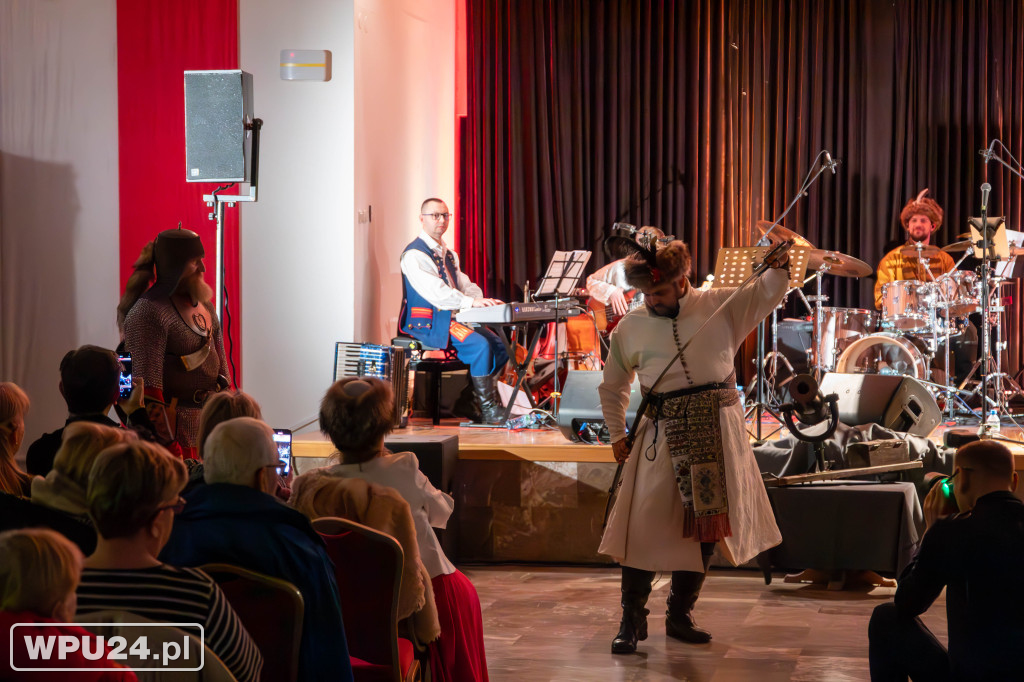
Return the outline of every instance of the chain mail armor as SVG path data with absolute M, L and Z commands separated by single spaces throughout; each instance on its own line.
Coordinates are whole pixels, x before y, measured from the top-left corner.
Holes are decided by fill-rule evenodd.
M 217 390 L 219 375 L 227 376 L 227 366 L 220 323 L 211 303 L 203 303 L 212 321 L 214 352 L 210 352 L 203 364 L 192 371 L 186 371 L 181 358 L 199 350 L 207 343 L 207 339 L 193 331 L 182 319 L 172 302 L 166 297 L 152 297 L 148 291 L 133 306 L 126 317 L 124 326 L 126 350 L 132 354 L 133 372 L 144 379 L 148 394 L 151 390 L 162 391 L 163 398 L 169 404 L 172 399 L 177 398 L 175 439 L 187 453 L 189 447 L 195 449 L 202 403 L 208 394 Z

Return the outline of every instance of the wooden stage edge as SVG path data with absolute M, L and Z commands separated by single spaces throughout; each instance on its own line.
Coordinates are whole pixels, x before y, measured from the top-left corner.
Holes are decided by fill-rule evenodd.
M 556 429 L 534 429 L 512 430 L 501 428 L 460 427 L 456 420 L 445 420 L 436 428 L 427 420 L 415 419 L 405 428 L 397 429 L 389 436 L 389 440 L 414 440 L 428 436 L 457 435 L 459 439 L 459 460 L 469 460 L 554 462 L 614 463 L 611 447 L 607 445 L 594 445 L 570 442 Z M 295 434 L 292 453 L 297 457 L 327 458 L 335 451 L 333 445 L 317 432 Z M 1007 443 L 1014 453 L 1018 470 L 1024 470 L 1024 446 Z M 940 445 L 947 427 L 941 424 L 929 437 Z M 1003 427 L 1003 435 L 1010 438 L 1022 438 L 1019 429 Z

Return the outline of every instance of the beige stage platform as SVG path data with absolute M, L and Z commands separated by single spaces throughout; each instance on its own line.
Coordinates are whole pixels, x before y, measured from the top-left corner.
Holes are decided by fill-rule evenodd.
M 546 562 L 580 564 L 609 564 L 610 558 L 597 553 L 608 494 L 616 468 L 610 446 L 572 443 L 554 429 L 510 431 L 506 429 L 463 427 L 451 419 L 434 428 L 428 420 L 414 420 L 410 426 L 395 431 L 389 438 L 389 447 L 396 451 L 402 449 L 402 441 L 431 442 L 439 454 L 442 442 L 454 448 L 452 437 L 457 437 L 457 457 L 421 454 L 421 467 L 446 481 L 446 490 L 456 499 L 455 512 L 442 536 L 446 552 L 459 562 Z M 317 432 L 296 435 L 293 447 L 296 471 L 301 473 L 326 465 L 335 448 Z M 1018 467 L 1024 475 L 1024 447 L 1014 446 L 1018 452 Z M 930 437 L 940 444 L 946 427 L 941 427 Z M 1020 430 L 1004 428 L 1004 434 L 1011 437 Z M 765 434 L 775 430 L 767 422 Z
M 614 463 L 610 446 L 569 442 L 557 429 L 533 429 L 511 430 L 503 428 L 462 427 L 454 420 L 444 420 L 440 426 L 435 427 L 426 419 L 417 419 L 405 428 L 396 430 L 393 435 L 410 438 L 425 434 L 459 436 L 459 460 L 502 460 L 519 459 L 536 462 L 569 462 Z M 334 451 L 333 445 L 318 433 L 296 435 L 293 445 L 293 452 L 296 457 L 326 458 Z
M 395 436 L 415 438 L 417 434 L 446 435 L 459 436 L 459 460 L 522 460 L 536 462 L 569 462 L 614 463 L 610 446 L 569 442 L 557 429 L 534 429 L 512 430 L 497 428 L 460 427 L 457 420 L 444 420 L 440 426 L 433 427 L 428 419 L 415 419 L 407 427 L 394 432 Z M 296 457 L 327 458 L 335 449 L 319 432 L 296 434 L 292 452 Z M 1016 455 L 1018 470 L 1024 471 L 1024 445 L 1006 443 Z M 1023 432 L 1015 427 L 1002 427 L 1002 436 L 1020 440 Z M 929 438 L 940 445 L 948 427 L 940 425 Z M 769 433 L 778 427 L 765 421 L 763 433 Z M 299 463 L 300 470 L 307 469 Z

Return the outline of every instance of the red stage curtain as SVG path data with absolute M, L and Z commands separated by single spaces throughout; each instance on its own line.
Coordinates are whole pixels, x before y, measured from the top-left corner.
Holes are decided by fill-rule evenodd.
M 142 247 L 160 231 L 181 225 L 200 234 L 206 249 L 207 280 L 213 287 L 216 258 L 215 223 L 207 218 L 210 211 L 201 197 L 215 189 L 216 184 L 186 183 L 184 116 L 184 70 L 239 69 L 238 20 L 238 0 L 176 0 L 172 2 L 141 2 L 137 0 L 119 0 L 117 4 L 120 224 L 121 290 Z M 238 207 L 225 210 L 225 281 L 228 292 L 228 319 L 222 320 L 225 330 L 225 346 L 234 364 L 234 382 L 240 381 L 241 339 L 238 232 Z

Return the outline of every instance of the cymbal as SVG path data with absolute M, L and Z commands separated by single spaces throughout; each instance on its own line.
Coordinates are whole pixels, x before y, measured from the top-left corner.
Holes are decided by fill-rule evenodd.
M 972 243 L 970 239 L 966 239 L 961 241 L 955 242 L 941 248 L 942 251 L 949 253 L 959 253 L 972 248 Z
M 793 239 L 794 245 L 814 249 L 814 246 L 806 239 L 800 235 L 784 227 L 780 224 L 773 228 L 768 238 L 773 243 L 778 243 Z M 764 220 L 758 220 L 755 226 L 762 237 L 769 232 L 772 222 Z
M 932 259 L 937 258 L 940 251 L 938 247 L 931 245 L 922 245 L 919 252 L 918 246 L 905 246 L 900 249 L 900 252 L 903 258 L 909 258 L 913 259 L 919 257 Z
M 862 277 L 872 274 L 872 268 L 865 262 L 851 256 L 834 251 L 816 250 L 808 251 L 808 263 L 807 268 L 808 274 L 818 270 L 824 265 L 828 265 L 827 273 L 844 277 Z

